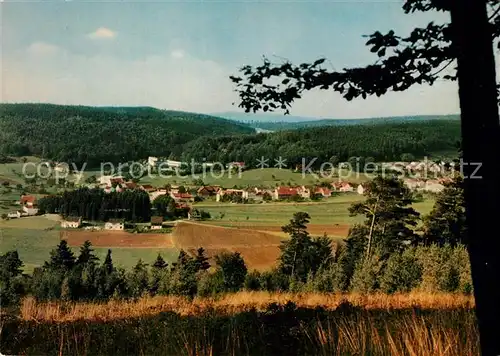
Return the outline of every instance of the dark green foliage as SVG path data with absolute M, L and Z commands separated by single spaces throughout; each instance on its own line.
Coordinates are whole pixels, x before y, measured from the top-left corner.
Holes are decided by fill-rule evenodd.
M 44 268 L 54 270 L 61 270 L 68 271 L 72 269 L 75 264 L 76 260 L 74 255 L 70 248 L 69 248 L 66 240 L 61 240 L 60 244 L 55 249 L 50 252 L 50 260 L 44 264 Z
M 279 262 L 279 269 L 281 273 L 299 281 L 305 282 L 309 273 L 316 273 L 321 267 L 330 264 L 332 256 L 331 241 L 327 236 L 312 239 L 307 230 L 307 226 L 310 218 L 308 214 L 303 212 L 299 212 L 294 214 L 293 218 L 288 225 L 282 227 L 282 231 L 290 235 L 290 239 L 283 242 L 280 248 L 282 253 Z
M 57 195 L 53 195 L 42 198 L 38 202 L 40 211 L 44 213 L 57 213 L 66 217 L 71 216 L 77 216 L 83 219 L 96 221 L 97 220 L 106 221 L 114 218 L 123 219 L 133 222 L 146 222 L 150 221 L 151 213 L 151 205 L 149 196 L 145 191 L 139 190 L 128 190 L 121 192 L 113 192 L 107 193 L 100 189 L 96 189 L 80 188 Z
M 372 157 L 376 161 L 399 161 L 402 153 L 410 153 L 417 157 L 424 157 L 434 152 L 446 150 L 455 150 L 456 142 L 460 140 L 460 122 L 456 120 L 446 121 L 437 121 L 351 126 L 331 126 L 261 134 L 218 137 L 201 137 L 186 144 L 183 151 L 183 159 L 187 161 L 193 159 L 199 163 L 205 158 L 209 161 L 229 162 L 239 160 L 247 162 L 254 162 L 263 156 L 276 158 L 280 156 L 287 159 L 287 164 L 291 166 L 303 164 L 302 158 L 306 159 L 306 166 L 316 157 L 312 167 L 319 168 L 322 163 L 329 162 L 332 155 L 336 157 L 335 161 L 346 161 L 352 157 Z
M 386 256 L 391 253 L 402 249 L 407 243 L 415 243 L 417 236 L 413 229 L 417 224 L 419 217 L 419 213 L 412 208 L 413 198 L 411 191 L 404 185 L 403 181 L 393 177 L 387 177 L 377 176 L 366 185 L 365 201 L 353 204 L 349 209 L 351 216 L 364 215 L 366 218 L 363 228 L 356 229 L 356 234 L 364 234 L 367 239 L 367 256 L 371 255 L 374 250 L 382 256 Z
M 28 283 L 22 275 L 23 262 L 19 258 L 17 251 L 10 251 L 0 256 L 0 305 L 5 306 L 3 307 L 19 302 L 20 298 L 25 295 L 28 285 Z
M 231 253 L 227 252 L 223 252 L 215 256 L 215 260 L 217 267 L 215 274 L 220 274 L 222 278 L 224 290 L 228 292 L 235 292 L 242 288 L 247 274 L 247 268 L 243 259 L 238 252 Z
M 252 128 L 227 120 L 206 115 L 160 110 L 148 107 L 136 108 L 102 108 L 79 106 L 66 106 L 47 104 L 0 104 L 0 153 L 18 155 L 41 155 L 52 160 L 76 163 L 80 167 L 86 161 L 87 167 L 98 166 L 103 162 L 119 163 L 128 160 L 142 159 L 150 155 L 159 156 L 173 155 L 180 156 L 183 144 L 202 135 L 247 134 L 254 132 Z
M 450 183 L 445 183 L 445 189 L 438 194 L 435 204 L 429 215 L 424 218 L 424 239 L 426 243 L 431 244 L 436 243 L 440 245 L 448 244 L 455 245 L 465 243 L 466 234 L 465 205 L 463 190 L 463 178 L 457 177 Z
M 149 272 L 146 264 L 140 259 L 127 276 L 127 290 L 130 297 L 140 297 L 146 294 L 149 290 Z
M 391 293 L 400 292 L 407 293 L 419 286 L 422 276 L 422 267 L 417 260 L 414 249 L 409 249 L 401 253 L 395 253 L 391 255 L 387 261 L 384 272 L 381 278 L 380 283 L 381 290 L 385 293 Z
M 79 255 L 76 261 L 77 264 L 80 265 L 85 266 L 90 265 L 95 266 L 95 265 L 99 259 L 98 258 L 93 252 L 92 246 L 90 241 L 86 240 L 82 246 L 81 246 Z

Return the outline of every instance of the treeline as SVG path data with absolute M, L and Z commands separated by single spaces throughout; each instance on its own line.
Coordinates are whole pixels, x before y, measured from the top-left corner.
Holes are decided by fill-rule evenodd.
M 149 196 L 145 191 L 139 190 L 128 190 L 119 193 L 115 192 L 106 193 L 101 189 L 80 188 L 72 191 L 66 191 L 61 194 L 56 195 L 52 195 L 39 199 L 38 206 L 40 213 L 60 214 L 65 217 L 81 217 L 85 220 L 102 221 L 106 221 L 110 219 L 122 219 L 132 222 L 143 222 L 150 221 L 151 215 L 151 204 Z
M 144 222 L 149 222 L 153 215 L 161 216 L 168 220 L 187 217 L 189 207 L 178 207 L 173 199 L 168 195 L 160 195 L 152 203 L 147 192 L 137 189 L 120 192 L 111 192 L 107 193 L 103 190 L 98 188 L 91 189 L 87 188 L 79 188 L 54 195 L 49 195 L 39 199 L 38 202 L 39 213 L 59 214 L 65 217 L 82 217 L 83 220 L 100 221 L 107 221 L 110 219 L 122 219 L 129 223 Z
M 53 160 L 67 162 L 74 162 L 80 165 L 84 162 L 89 166 L 98 166 L 102 162 L 124 162 L 142 159 L 151 155 L 179 157 L 182 152 L 182 145 L 202 135 L 214 136 L 236 134 L 251 134 L 255 129 L 224 119 L 206 115 L 172 111 L 166 111 L 148 107 L 130 108 L 106 108 L 79 106 L 67 106 L 47 104 L 0 104 L 0 153 L 18 156 L 34 155 Z
M 32 276 L 24 276 L 21 272 L 22 262 L 14 250 L 0 257 L 0 277 L 2 300 L 14 303 L 27 294 L 32 294 L 39 300 L 105 300 L 111 298 L 132 298 L 148 295 L 210 296 L 239 290 L 349 292 L 353 291 L 367 293 L 378 291 L 388 293 L 418 291 L 437 291 L 471 293 L 472 285 L 468 255 L 464 246 L 466 231 L 461 178 L 448 184 L 444 192 L 438 195 L 436 204 L 431 213 L 423 219 L 423 227 L 420 231 L 416 225 L 421 216 L 410 207 L 414 200 L 411 193 L 398 179 L 378 177 L 368 184 L 366 201 L 353 204 L 349 210 L 352 215 L 364 214 L 366 218 L 364 223 L 352 227 L 345 243 L 334 246 L 328 237 L 311 237 L 307 229 L 310 218 L 307 213 L 299 212 L 281 229 L 291 237 L 282 243 L 276 269 L 265 272 L 249 271 L 241 254 L 224 252 L 214 257 L 215 265 L 211 266 L 201 247 L 193 257 L 181 250 L 176 261 L 170 267 L 160 255 L 149 266 L 141 259 L 130 272 L 113 266 L 111 250 L 100 264 L 88 241 L 81 247 L 79 255 L 75 256 L 64 240 L 53 250 L 44 266 L 35 270 Z
M 368 124 L 372 125 L 377 124 L 404 123 L 440 120 L 460 120 L 460 115 L 442 115 L 438 116 L 432 115 L 427 115 L 425 116 L 412 116 L 390 117 L 371 118 L 353 119 L 323 119 L 313 120 L 295 121 L 291 122 L 287 121 L 259 121 L 257 120 L 241 121 L 242 123 L 250 125 L 252 127 L 273 131 L 289 130 L 314 127 L 335 126 L 341 126 L 364 125 Z
M 186 144 L 183 151 L 183 160 L 194 159 L 200 163 L 204 160 L 223 162 L 237 161 L 254 162 L 262 157 L 269 158 L 284 157 L 288 164 L 301 164 L 303 157 L 307 163 L 316 158 L 316 166 L 329 161 L 332 156 L 344 161 L 356 156 L 369 157 L 377 161 L 385 161 L 400 160 L 403 154 L 410 154 L 417 157 L 424 157 L 440 151 L 448 150 L 457 150 L 460 139 L 460 122 L 456 120 L 438 120 L 434 121 L 346 126 L 330 126 L 248 135 L 216 137 L 202 137 Z

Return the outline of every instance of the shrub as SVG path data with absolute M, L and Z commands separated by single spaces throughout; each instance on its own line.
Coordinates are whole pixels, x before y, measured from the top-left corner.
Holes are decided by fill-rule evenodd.
M 415 254 L 415 248 L 410 248 L 401 253 L 395 253 L 389 257 L 384 271 L 380 279 L 380 287 L 382 291 L 386 293 L 405 292 L 409 292 L 420 284 L 422 276 L 422 268 L 420 264 L 418 264 Z

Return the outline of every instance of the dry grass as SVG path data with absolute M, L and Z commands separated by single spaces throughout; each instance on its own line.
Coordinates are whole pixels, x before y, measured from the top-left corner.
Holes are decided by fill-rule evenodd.
M 217 299 L 197 299 L 190 301 L 183 298 L 169 297 L 144 298 L 137 301 L 113 301 L 103 304 L 48 303 L 36 304 L 33 299 L 25 299 L 21 307 L 21 316 L 15 321 L 6 322 L 2 334 L 2 352 L 9 354 L 107 355 L 123 354 L 146 355 L 271 355 L 388 356 L 476 356 L 480 355 L 477 329 L 473 309 L 473 299 L 469 296 L 447 294 L 363 295 L 351 294 L 339 295 L 270 293 L 260 292 L 240 292 Z M 293 302 L 302 309 L 287 310 L 287 301 Z M 316 311 L 316 306 L 323 306 L 327 311 Z M 282 308 L 270 307 L 270 303 L 278 303 Z
M 342 302 L 347 301 L 354 306 L 369 310 L 393 310 L 415 308 L 430 310 L 439 310 L 465 308 L 469 309 L 475 307 L 473 297 L 459 294 L 435 294 L 421 293 L 388 295 L 382 294 L 363 295 L 359 294 L 330 294 L 308 293 L 301 294 L 257 292 L 240 292 L 233 294 L 228 294 L 218 299 L 204 298 L 195 298 L 193 302 L 181 297 L 167 296 L 147 297 L 134 301 L 110 301 L 102 304 L 92 303 L 36 303 L 33 298 L 26 298 L 23 302 L 21 308 L 21 319 L 26 320 L 64 322 L 80 320 L 103 321 L 151 316 L 161 312 L 174 311 L 182 315 L 197 315 L 208 310 L 215 310 L 219 313 L 229 315 L 254 309 L 263 311 L 272 303 L 277 303 L 283 305 L 290 301 L 301 307 L 313 308 L 319 306 L 329 310 L 335 310 Z

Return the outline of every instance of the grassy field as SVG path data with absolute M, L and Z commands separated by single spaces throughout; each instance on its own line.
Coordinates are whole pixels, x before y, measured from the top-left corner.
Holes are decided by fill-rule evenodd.
M 320 202 L 288 203 L 237 204 L 229 203 L 203 202 L 194 205 L 211 213 L 213 220 L 207 223 L 221 226 L 251 228 L 269 231 L 281 231 L 281 226 L 287 224 L 295 212 L 305 211 L 311 216 L 310 233 L 320 235 L 326 233 L 332 237 L 345 237 L 350 225 L 363 220 L 362 216 L 354 217 L 349 216 L 348 208 L 355 202 L 363 201 L 364 196 L 353 193 L 348 193 L 329 198 Z M 424 216 L 429 213 L 434 203 L 433 199 L 427 199 L 422 202 L 415 203 L 414 208 Z
M 169 263 L 176 259 L 179 249 L 193 250 L 198 247 L 204 247 L 210 256 L 223 250 L 240 251 L 251 268 L 264 269 L 273 265 L 279 253 L 278 249 L 279 241 L 287 236 L 281 231 L 281 226 L 287 224 L 295 212 L 304 211 L 311 215 L 310 234 L 317 236 L 325 234 L 334 239 L 346 237 L 351 223 L 362 221 L 362 217 L 349 217 L 348 207 L 354 202 L 363 200 L 362 196 L 355 194 L 343 194 L 321 202 L 291 203 L 240 204 L 205 202 L 196 204 L 197 207 L 210 212 L 214 219 L 199 225 L 179 228 L 175 227 L 172 234 L 174 241 L 169 240 L 171 234 L 140 234 L 76 231 L 65 231 L 65 235 L 74 251 L 78 252 L 78 246 L 88 237 L 95 245 L 96 252 L 101 259 L 106 255 L 107 249 L 111 247 L 115 264 L 127 268 L 132 267 L 140 259 L 148 263 L 152 262 L 159 252 Z M 4 221 L 0 221 L 0 254 L 16 248 L 25 264 L 25 271 L 30 272 L 36 266 L 42 265 L 49 257 L 50 252 L 59 242 L 61 232 L 55 217 L 38 216 Z M 427 214 L 433 206 L 433 200 L 415 203 L 415 207 L 421 214 Z M 263 243 L 261 238 L 274 240 Z M 217 227 L 225 227 L 229 229 L 221 229 Z
M 274 187 L 278 185 L 307 185 L 318 184 L 323 181 L 338 181 L 340 176 L 344 180 L 355 183 L 364 182 L 370 178 L 363 174 L 357 174 L 344 170 L 336 171 L 330 176 L 321 177 L 318 173 L 317 177 L 311 174 L 304 175 L 300 172 L 295 172 L 289 169 L 267 168 L 264 169 L 251 169 L 243 171 L 240 176 L 237 172 L 232 174 L 225 174 L 219 177 L 219 173 L 212 174 L 208 169 L 205 175 L 201 173 L 197 176 L 206 184 L 213 184 L 220 185 L 227 188 L 236 186 L 241 187 L 251 186 Z M 150 177 L 146 176 L 141 179 L 141 184 L 150 184 L 156 186 L 163 186 L 167 184 L 192 184 L 194 178 L 190 175 L 185 178 L 178 177 L 164 178 L 154 174 Z
M 60 232 L 59 224 L 56 220 L 47 218 L 46 216 L 37 216 L 5 221 L 0 221 L 0 254 L 4 253 L 11 250 L 17 250 L 21 259 L 25 264 L 24 271 L 30 273 L 34 267 L 42 265 L 50 256 L 50 251 L 56 247 L 60 240 Z M 171 247 L 166 248 L 158 247 L 141 248 L 133 247 L 129 247 L 116 243 L 109 246 L 100 246 L 95 248 L 97 256 L 103 261 L 108 249 L 112 248 L 112 257 L 116 266 L 120 266 L 126 268 L 130 268 L 136 264 L 140 258 L 148 264 L 154 261 L 159 252 L 167 262 L 173 262 L 177 257 L 178 253 L 178 249 Z M 79 247 L 73 245 L 72 250 L 78 254 Z M 151 238 L 148 233 L 143 235 Z M 93 232 L 88 232 L 90 237 Z
M 0 336 L 1 352 L 5 354 L 114 355 L 123 354 L 146 355 L 310 355 L 353 356 L 358 355 L 393 356 L 478 356 L 480 352 L 473 297 L 456 294 L 348 295 L 303 294 L 272 294 L 261 292 L 240 292 L 223 296 L 217 300 L 196 298 L 192 301 L 178 297 L 161 297 L 145 298 L 135 301 L 113 301 L 103 304 L 66 303 L 62 302 L 38 304 L 31 298 L 25 299 L 18 315 L 5 319 Z

